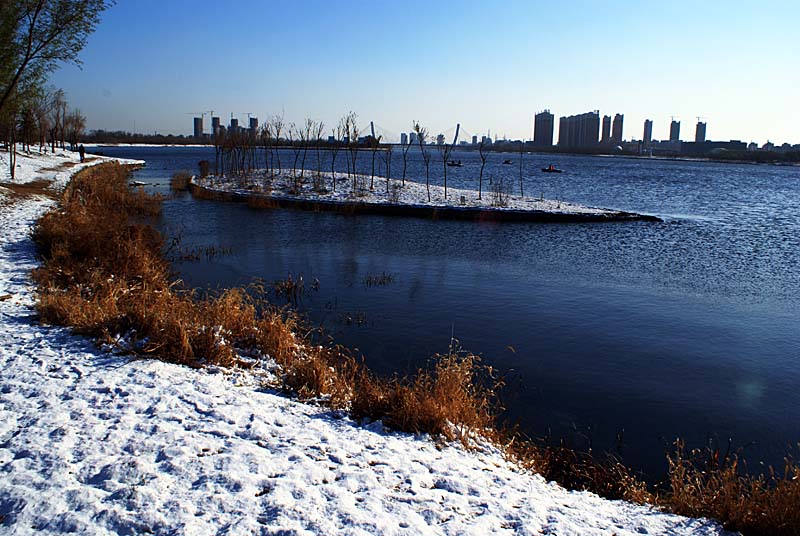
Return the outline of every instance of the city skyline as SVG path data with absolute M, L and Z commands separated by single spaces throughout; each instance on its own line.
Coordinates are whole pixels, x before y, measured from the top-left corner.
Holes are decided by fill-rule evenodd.
M 461 123 L 463 131 L 479 136 L 489 131 L 515 139 L 532 139 L 534 114 L 547 106 L 557 117 L 578 115 L 591 108 L 625 116 L 625 139 L 636 138 L 645 119 L 653 119 L 653 139 L 667 139 L 671 116 L 690 126 L 699 116 L 709 123 L 708 139 L 800 144 L 800 135 L 790 115 L 793 88 L 800 86 L 800 74 L 789 68 L 800 49 L 791 35 L 790 13 L 800 14 L 800 8 L 791 2 L 773 2 L 757 9 L 745 3 L 719 5 L 679 3 L 644 8 L 628 2 L 613 7 L 579 3 L 566 5 L 545 2 L 532 7 L 518 1 L 492 7 L 476 2 L 426 7 L 423 16 L 400 6 L 353 3 L 335 8 L 321 2 L 263 4 L 243 2 L 218 10 L 213 4 L 172 2 L 165 5 L 145 0 L 132 4 L 120 4 L 109 10 L 83 54 L 83 71 L 69 65 L 58 70 L 52 82 L 66 90 L 69 100 L 87 115 L 89 129 L 191 134 L 191 113 L 215 107 L 224 122 L 231 111 L 242 120 L 248 111 L 259 118 L 282 112 L 287 120 L 299 123 L 307 116 L 332 125 L 351 109 L 366 123 L 373 120 L 393 132 L 408 132 L 414 119 L 438 133 Z M 615 47 L 596 47 L 616 24 L 622 29 Z

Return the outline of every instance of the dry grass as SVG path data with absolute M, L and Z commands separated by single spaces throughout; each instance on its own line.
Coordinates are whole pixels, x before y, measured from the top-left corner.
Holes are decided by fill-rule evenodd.
M 695 449 L 687 454 L 683 442 L 677 440 L 675 450 L 669 457 L 669 489 L 659 497 L 659 502 L 677 514 L 696 517 L 701 516 L 711 517 L 721 522 L 726 529 L 739 531 L 748 536 L 787 535 L 800 535 L 800 466 L 791 458 L 786 459 L 783 473 L 770 470 L 768 474 L 747 475 L 737 454 L 722 454 L 719 449 Z
M 429 369 L 420 369 L 412 378 L 379 378 L 365 369 L 359 370 L 355 381 L 351 410 L 355 418 L 382 419 L 384 423 L 393 428 L 416 433 L 427 433 L 450 440 L 457 439 L 468 446 L 479 437 L 485 437 L 493 432 L 496 418 L 500 410 L 497 395 L 503 381 L 497 378 L 490 367 L 482 365 L 478 356 L 452 348 L 448 354 L 435 356 Z
M 647 484 L 635 476 L 632 471 L 613 455 L 606 453 L 598 455 L 590 451 L 586 452 L 571 448 L 562 443 L 558 445 L 552 445 L 543 440 L 535 441 L 525 438 L 520 434 L 507 434 L 506 452 L 520 465 L 540 474 L 549 481 L 554 481 L 568 489 L 590 491 L 606 498 L 625 500 L 641 504 L 652 503 L 656 497 L 648 489 Z
M 188 190 L 189 183 L 192 177 L 191 173 L 185 170 L 181 170 L 173 174 L 170 181 L 170 189 L 175 192 L 184 191 Z
M 344 348 L 315 345 L 294 313 L 273 307 L 266 299 L 269 289 L 262 286 L 232 289 L 202 300 L 190 292 L 176 288 L 163 253 L 163 237 L 145 222 L 159 214 L 161 199 L 127 187 L 128 170 L 117 164 L 105 164 L 78 172 L 65 191 L 59 207 L 44 215 L 33 233 L 44 265 L 33 274 L 38 284 L 38 307 L 43 321 L 72 327 L 76 331 L 136 353 L 192 366 L 211 364 L 234 365 L 243 362 L 239 356 L 271 357 L 280 367 L 280 388 L 336 408 L 349 409 L 354 418 L 380 419 L 394 429 L 459 441 L 470 447 L 478 438 L 490 439 L 521 465 L 572 489 L 590 490 L 604 497 L 658 505 L 680 514 L 717 518 L 729 529 L 756 535 L 800 534 L 800 466 L 789 460 L 784 473 L 745 477 L 737 458 L 712 452 L 693 451 L 688 457 L 681 443 L 669 459 L 669 480 L 661 490 L 653 492 L 617 459 L 526 439 L 495 424 L 501 408 L 497 395 L 504 382 L 476 356 L 453 347 L 411 377 L 378 378 Z

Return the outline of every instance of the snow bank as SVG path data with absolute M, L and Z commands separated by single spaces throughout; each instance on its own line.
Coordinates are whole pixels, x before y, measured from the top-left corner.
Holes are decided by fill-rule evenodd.
M 689 519 L 622 502 L 603 500 L 592 494 L 569 492 L 536 476 L 519 473 L 495 452 L 467 452 L 455 445 L 439 448 L 425 438 L 386 432 L 378 423 L 362 426 L 339 414 L 292 400 L 261 388 L 264 372 L 194 370 L 166 363 L 101 353 L 84 339 L 70 335 L 67 330 L 36 325 L 29 272 L 36 264 L 29 232 L 35 220 L 52 204 L 51 200 L 28 198 L 0 205 L 0 413 L 0 532 L 14 534 L 79 532 L 89 534 L 553 534 L 565 535 L 724 534 L 716 523 Z M 39 164 L 21 162 L 21 170 L 43 168 Z

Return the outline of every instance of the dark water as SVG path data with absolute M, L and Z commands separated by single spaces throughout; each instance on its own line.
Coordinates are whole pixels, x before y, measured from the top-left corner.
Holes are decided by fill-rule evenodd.
M 434 353 L 446 350 L 452 334 L 465 348 L 478 353 L 512 379 L 508 413 L 533 435 L 567 436 L 576 446 L 612 447 L 621 431 L 623 460 L 653 476 L 665 471 L 664 446 L 679 435 L 691 446 L 704 446 L 709 439 L 744 447 L 749 461 L 780 464 L 788 448 L 800 439 L 800 306 L 800 168 L 535 154 L 523 157 L 525 193 L 659 215 L 666 223 L 552 224 L 493 224 L 259 210 L 242 205 L 196 201 L 184 195 L 165 203 L 164 227 L 182 234 L 185 244 L 232 247 L 233 253 L 207 262 L 176 265 L 185 281 L 200 287 L 227 287 L 259 277 L 268 281 L 302 274 L 307 285 L 316 277 L 320 290 L 307 292 L 299 306 L 314 322 L 321 323 L 339 342 L 361 350 L 372 367 L 383 372 L 413 370 Z M 175 169 L 195 169 L 198 159 L 214 157 L 209 149 L 153 148 L 103 148 L 106 154 L 146 159 L 149 166 L 136 173 L 139 180 L 165 185 Z M 508 181 L 519 192 L 517 155 L 490 154 L 485 176 Z M 479 165 L 477 153 L 456 153 L 466 165 L 448 170 L 450 184 L 475 188 Z M 409 155 L 408 176 L 424 181 L 424 169 L 417 149 Z M 393 278 L 386 286 L 368 286 L 365 278 L 386 273 Z M 434 151 L 430 180 L 441 182 L 442 164 Z M 391 172 L 395 178 L 403 172 L 399 151 L 394 152 Z M 567 172 L 544 175 L 537 170 L 552 162 Z M 369 171 L 372 158 L 364 153 L 358 160 Z M 336 168 L 344 169 L 344 153 L 340 153 Z M 511 157 L 515 165 L 500 164 Z

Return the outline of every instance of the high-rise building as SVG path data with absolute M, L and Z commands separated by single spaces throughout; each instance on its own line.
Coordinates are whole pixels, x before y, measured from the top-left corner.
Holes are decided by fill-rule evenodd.
M 695 143 L 701 143 L 705 142 L 706 138 L 706 123 L 698 121 L 696 126 Z
M 669 141 L 679 141 L 680 137 L 680 122 L 673 119 L 670 126 L 670 134 Z
M 231 134 L 237 133 L 239 128 L 238 119 L 236 118 L 231 117 L 229 130 Z
M 559 127 L 559 147 L 570 149 L 588 149 L 595 148 L 598 144 L 598 139 L 600 132 L 600 118 L 598 110 L 578 115 L 560 118 Z
M 253 134 L 257 131 L 258 127 L 258 121 L 257 117 L 250 117 L 249 120 L 249 129 Z
M 193 123 L 193 134 L 195 138 L 201 138 L 203 135 L 203 116 L 199 117 L 195 117 Z
M 534 145 L 538 147 L 549 147 L 553 145 L 554 123 L 554 115 L 548 109 L 536 114 L 534 120 Z
M 645 145 L 649 144 L 652 140 L 652 127 L 653 123 L 652 120 L 647 119 L 644 121 L 643 142 Z
M 221 123 L 220 122 L 220 118 L 218 117 L 213 117 L 212 115 L 212 134 L 213 136 L 217 136 L 217 135 L 220 130 Z
M 612 133 L 611 138 L 611 142 L 618 145 L 622 143 L 623 137 L 623 122 L 624 116 L 621 114 L 615 114 L 613 121 Z
M 478 137 L 477 135 L 473 135 L 472 138 L 472 145 L 478 145 Z
M 401 145 L 407 145 L 408 143 L 408 137 L 407 133 L 401 133 L 400 137 L 400 141 Z
M 409 142 L 410 144 L 414 144 L 418 142 L 418 136 L 416 132 L 410 132 L 409 135 Z
M 604 115 L 602 121 L 602 128 L 601 143 L 605 144 L 610 142 L 611 136 L 611 117 L 607 115 Z

